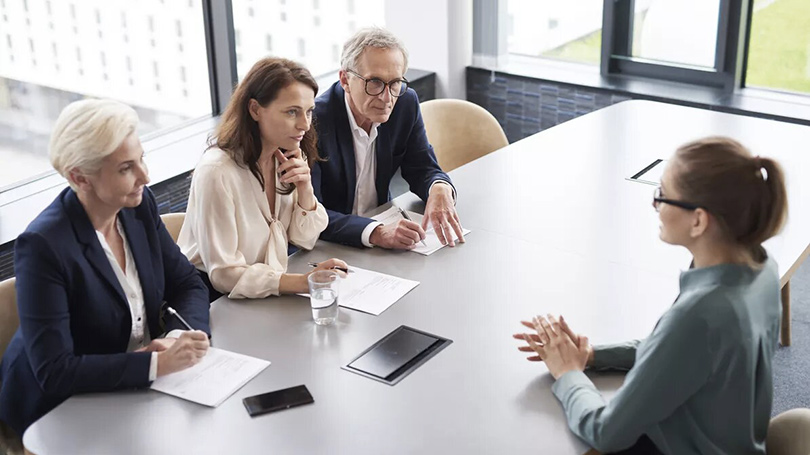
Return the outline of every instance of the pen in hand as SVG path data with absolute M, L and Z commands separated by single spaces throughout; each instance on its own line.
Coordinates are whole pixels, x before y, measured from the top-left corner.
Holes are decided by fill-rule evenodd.
M 342 271 L 340 272 L 349 273 L 354 273 L 354 270 L 342 267 L 334 266 L 336 267 L 332 267 L 332 269 Z M 308 262 L 309 267 L 316 267 L 320 264 L 316 262 Z
M 401 215 L 405 220 L 413 222 L 413 221 L 409 215 L 403 210 L 399 207 L 397 207 L 398 210 Z M 428 247 L 423 239 L 420 239 L 420 242 L 423 246 Z
M 193 331 L 194 330 L 182 317 L 178 312 L 168 305 L 165 310 L 171 315 L 177 318 L 181 324 L 185 327 L 185 329 L 189 331 Z

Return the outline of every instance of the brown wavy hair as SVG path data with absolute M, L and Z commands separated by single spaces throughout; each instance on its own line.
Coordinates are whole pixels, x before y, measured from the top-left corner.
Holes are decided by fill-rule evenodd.
M 694 204 L 701 206 L 714 215 L 729 238 L 751 250 L 755 258 L 761 255 L 761 244 L 781 230 L 787 217 L 787 195 L 783 171 L 777 162 L 769 158 L 754 156 L 739 142 L 727 137 L 708 137 L 682 145 L 675 153 L 674 162 L 678 168 L 673 182 L 684 199 Z
M 277 98 L 280 91 L 296 82 L 300 82 L 311 88 L 316 96 L 318 91 L 318 86 L 308 69 L 295 62 L 284 58 L 267 57 L 256 62 L 235 89 L 227 106 L 222 115 L 214 137 L 208 138 L 209 149 L 215 147 L 222 150 L 241 166 L 248 168 L 264 189 L 264 180 L 258 162 L 262 150 L 260 133 L 258 124 L 249 114 L 249 101 L 254 98 L 262 107 L 266 107 Z M 321 161 L 317 148 L 317 134 L 313 121 L 309 130 L 305 133 L 300 145 L 302 156 L 311 168 L 316 161 Z M 294 186 L 289 184 L 275 190 L 280 194 L 289 194 L 294 190 Z

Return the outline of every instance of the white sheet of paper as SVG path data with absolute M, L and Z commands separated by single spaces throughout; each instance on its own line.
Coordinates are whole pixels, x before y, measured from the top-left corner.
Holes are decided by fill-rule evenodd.
M 347 277 L 341 281 L 338 300 L 340 306 L 376 315 L 380 314 L 417 286 L 420 282 L 405 279 L 352 266 L 353 273 L 349 273 Z
M 419 243 L 411 251 L 427 256 L 444 247 L 431 225 L 426 232 L 425 244 Z M 372 218 L 386 224 L 398 222 L 402 217 L 397 206 L 392 207 Z M 406 211 L 414 222 L 421 224 L 424 215 L 410 211 Z M 465 237 L 472 231 L 462 227 L 462 231 Z M 455 232 L 451 232 L 454 241 L 459 241 Z
M 218 406 L 249 381 L 270 365 L 268 361 L 212 347 L 208 351 L 200 363 L 188 369 L 157 378 L 151 385 L 151 389 L 207 406 L 214 407 Z

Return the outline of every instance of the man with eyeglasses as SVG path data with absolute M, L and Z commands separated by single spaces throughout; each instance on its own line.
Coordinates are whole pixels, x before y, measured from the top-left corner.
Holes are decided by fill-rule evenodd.
M 416 94 L 410 89 L 404 75 L 407 69 L 407 52 L 400 40 L 386 30 L 379 28 L 362 29 L 344 45 L 341 61 L 340 79 L 316 100 L 314 124 L 318 132 L 319 152 L 324 161 L 316 163 L 312 170 L 312 181 L 316 196 L 326 208 L 329 216 L 329 225 L 320 237 L 325 240 L 361 247 L 378 246 L 391 249 L 413 249 L 425 236 L 425 229 L 430 222 L 442 244 L 454 246 L 453 234 L 463 243 L 462 229 L 454 206 L 455 192 L 449 177 L 440 169 L 432 147 L 428 142 Z M 398 168 L 411 190 L 426 202 L 424 221 L 421 225 L 406 219 L 385 226 L 365 216 L 370 212 L 390 200 L 389 185 Z

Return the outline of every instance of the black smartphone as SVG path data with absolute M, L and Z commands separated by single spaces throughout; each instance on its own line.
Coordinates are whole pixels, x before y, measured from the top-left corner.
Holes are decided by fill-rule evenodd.
M 304 384 L 293 387 L 249 397 L 243 399 L 243 403 L 251 417 L 307 404 L 313 403 L 315 401 Z

